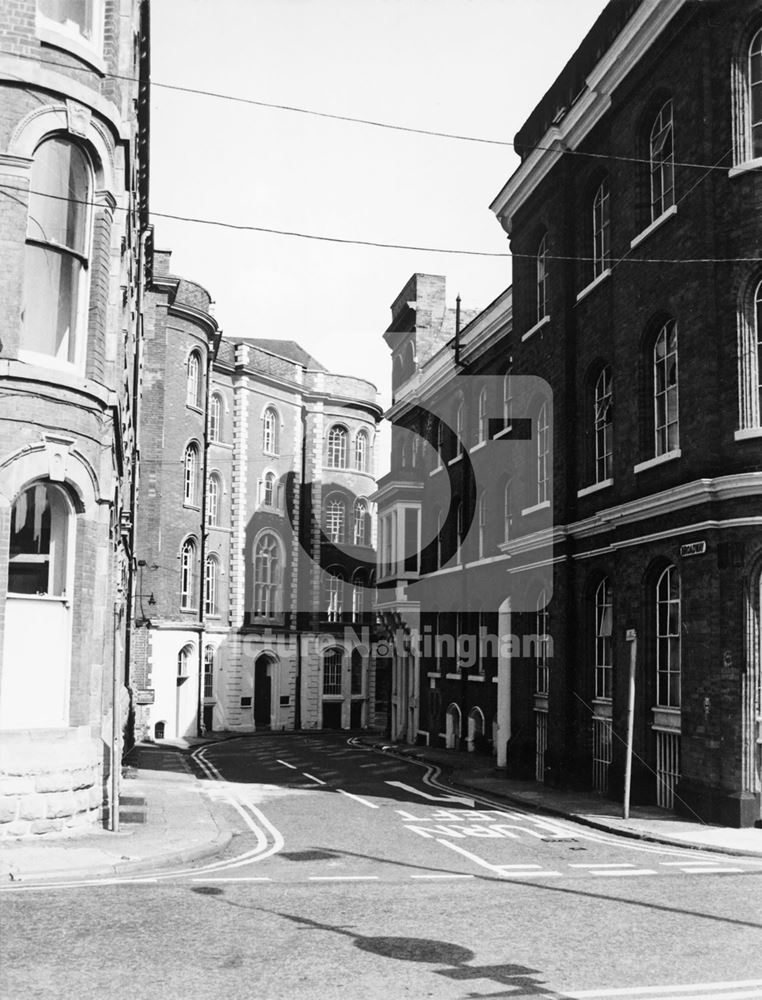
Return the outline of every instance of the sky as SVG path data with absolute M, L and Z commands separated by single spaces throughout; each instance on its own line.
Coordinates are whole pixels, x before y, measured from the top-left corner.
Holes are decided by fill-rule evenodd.
M 154 212 L 362 240 L 508 253 L 507 238 L 488 206 L 519 163 L 511 147 L 424 136 L 163 89 L 161 83 L 411 127 L 509 141 L 558 74 L 605 5 L 607 0 L 213 0 L 152 0 L 151 208 Z M 330 370 L 367 378 L 378 386 L 383 406 L 390 402 L 391 362 L 382 334 L 389 324 L 391 303 L 414 271 L 446 275 L 448 305 L 459 292 L 464 307 L 484 308 L 510 283 L 510 259 L 349 246 L 155 218 L 156 247 L 172 251 L 172 272 L 203 285 L 211 294 L 224 336 L 294 339 Z

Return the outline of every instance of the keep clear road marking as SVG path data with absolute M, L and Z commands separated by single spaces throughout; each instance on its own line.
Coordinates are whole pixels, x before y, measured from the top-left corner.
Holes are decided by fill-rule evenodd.
M 687 994 L 693 994 L 700 990 L 714 1000 L 722 1000 L 723 996 L 729 999 L 737 996 L 756 997 L 760 996 L 760 992 L 738 994 L 726 992 L 732 990 L 742 990 L 762 987 L 762 980 L 750 980 L 748 981 L 696 983 L 690 984 L 640 987 L 629 987 L 575 991 L 565 991 L 565 995 L 574 1000 L 593 1000 L 597 998 L 650 996 L 657 995 L 678 995 L 676 1000 L 688 1000 Z M 684 998 L 679 994 L 686 994 Z
M 535 866 L 530 865 L 522 866 L 520 870 L 514 870 L 513 866 L 493 864 L 465 849 L 438 837 L 437 842 L 459 853 L 478 865 L 490 871 L 499 876 L 507 878 L 532 877 L 552 877 L 561 876 L 561 872 L 540 870 Z
M 336 789 L 340 794 L 356 801 L 370 808 L 377 809 L 378 805 L 363 798 L 355 794 L 346 791 L 342 789 Z
M 388 785 L 402 789 L 416 795 L 429 801 L 452 804 L 457 803 L 466 805 L 470 807 L 474 807 L 475 803 L 473 799 L 464 797 L 445 795 L 447 796 L 438 796 L 430 794 L 400 781 L 387 781 L 384 782 Z

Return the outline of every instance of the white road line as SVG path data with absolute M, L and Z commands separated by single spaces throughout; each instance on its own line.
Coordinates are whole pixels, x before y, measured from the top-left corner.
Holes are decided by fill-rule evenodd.
M 604 864 L 584 863 L 569 863 L 569 867 L 573 868 L 592 869 L 621 869 L 634 868 L 635 866 L 630 863 Z
M 362 876 L 359 875 L 355 876 L 310 876 L 308 880 L 315 881 L 356 881 L 379 880 L 380 876 Z
M 298 769 L 296 766 L 285 761 L 280 759 L 276 759 L 276 762 L 290 769 L 296 770 Z
M 493 864 L 457 845 L 438 837 L 437 842 L 459 853 L 480 866 L 501 877 L 508 878 L 515 878 L 556 877 L 560 876 L 561 872 L 540 870 L 530 865 L 522 866 L 520 871 L 508 870 L 512 867 Z
M 503 871 L 498 867 L 496 870 L 497 874 L 505 878 L 534 878 L 539 877 L 543 878 L 552 877 L 560 877 L 563 873 L 551 870 L 531 871 Z
M 474 807 L 474 799 L 450 795 L 442 796 L 435 796 L 399 781 L 390 781 L 388 780 L 384 782 L 390 786 L 399 788 L 409 792 L 429 801 L 452 804 L 457 803 L 463 804 Z
M 633 868 L 629 869 L 609 870 L 591 870 L 590 874 L 595 876 L 606 877 L 623 877 L 628 876 L 655 875 L 658 871 L 651 869 L 638 869 Z
M 199 883 L 219 882 L 223 883 L 266 882 L 270 882 L 273 880 L 268 877 L 254 877 L 250 876 L 232 877 L 213 877 L 191 879 L 191 881 Z
M 451 874 L 446 873 L 442 874 L 410 875 L 411 879 L 422 880 L 447 879 L 472 879 L 476 876 L 469 874 Z
M 629 987 L 575 991 L 564 991 L 567 996 L 576 1000 L 592 1000 L 592 998 L 622 997 L 629 996 L 664 994 L 677 994 L 700 990 L 711 994 L 718 990 L 735 990 L 753 987 L 762 987 L 762 980 L 750 980 L 733 982 L 713 982 L 660 986 Z
M 496 867 L 504 870 L 513 869 L 517 869 L 522 871 L 526 871 L 532 869 L 542 870 L 542 866 L 540 865 L 529 864 L 517 865 L 502 864 Z
M 708 867 L 686 867 L 681 869 L 684 873 L 699 874 L 724 873 L 744 873 L 744 870 L 740 868 L 720 867 Z
M 311 774 L 306 772 L 302 772 L 303 776 L 310 780 L 317 783 L 321 785 L 325 785 L 328 783 L 323 780 L 314 776 Z
M 661 865 L 666 866 L 687 866 L 711 864 L 721 865 L 738 863 L 734 861 L 719 859 L 713 859 L 712 861 L 702 860 L 695 861 L 686 859 L 682 861 L 660 862 Z
M 339 793 L 356 801 L 370 808 L 377 809 L 378 805 L 363 798 L 355 794 L 346 791 L 342 789 L 336 789 Z

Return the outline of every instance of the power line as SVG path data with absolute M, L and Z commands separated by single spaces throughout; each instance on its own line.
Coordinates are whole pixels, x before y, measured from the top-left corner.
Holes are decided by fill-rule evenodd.
M 298 106 L 265 101 L 253 98 L 150 80 L 150 87 L 197 96 L 202 96 L 252 106 L 361 125 L 398 132 L 516 149 L 516 143 L 512 141 L 402 125 L 383 121 L 317 110 Z M 562 147 L 560 151 L 569 155 L 611 161 L 615 160 L 650 166 L 650 159 L 619 154 L 584 151 Z M 84 67 L 3 51 L 0 54 L 58 68 L 83 72 Z M 726 167 L 695 162 L 675 160 L 674 166 L 705 170 L 726 170 Z M 520 144 L 523 151 L 559 151 L 558 147 L 539 144 Z M 135 83 L 141 82 L 138 77 L 112 73 L 102 73 L 108 78 Z
M 152 217 L 244 232 L 254 232 L 345 245 L 453 255 L 461 255 L 508 259 L 513 258 L 536 259 L 536 254 L 519 252 L 509 253 L 438 247 L 433 247 L 340 237 L 216 220 L 149 210 Z M 762 257 L 690 258 L 633 258 L 626 256 L 616 263 L 684 264 L 757 263 Z M 92 201 L 71 198 L 0 182 L 0 189 L 25 192 L 57 200 L 94 207 L 102 207 Z M 595 259 L 591 256 L 559 255 L 547 254 L 547 259 L 568 262 L 592 263 Z M 124 206 L 117 206 L 117 210 L 128 211 Z

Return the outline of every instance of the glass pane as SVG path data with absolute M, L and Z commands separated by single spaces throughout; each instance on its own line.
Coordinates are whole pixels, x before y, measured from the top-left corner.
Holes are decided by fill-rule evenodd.
M 79 261 L 67 254 L 27 244 L 25 259 L 24 287 L 22 298 L 22 337 L 21 342 L 23 349 L 49 355 L 71 363 L 75 361 L 75 337 L 80 279 L 82 267 Z
M 49 19 L 74 30 L 87 39 L 92 38 L 93 29 L 92 0 L 38 0 L 38 6 L 41 13 Z
M 68 247 L 84 256 L 89 194 L 89 172 L 84 155 L 78 147 L 69 142 L 55 139 L 44 142 L 37 150 L 32 168 L 27 234 L 29 238 Z
M 8 591 L 17 593 L 59 596 L 65 594 L 68 521 L 68 510 L 61 492 L 42 483 L 29 488 L 20 495 L 13 506 L 11 528 Z

